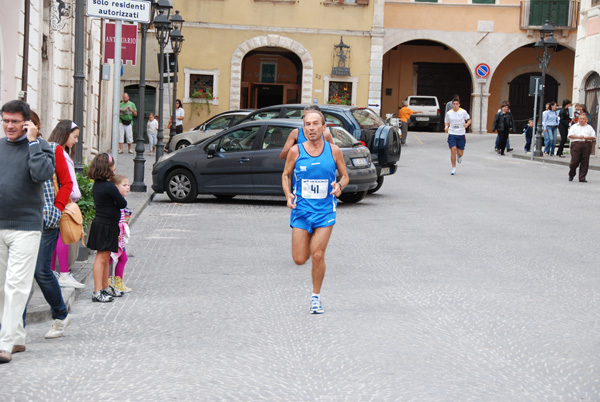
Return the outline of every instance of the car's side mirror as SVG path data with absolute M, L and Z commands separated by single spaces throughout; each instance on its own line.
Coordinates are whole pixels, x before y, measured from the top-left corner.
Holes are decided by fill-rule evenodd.
M 208 146 L 207 153 L 208 158 L 213 158 L 216 153 L 216 144 L 213 143 Z

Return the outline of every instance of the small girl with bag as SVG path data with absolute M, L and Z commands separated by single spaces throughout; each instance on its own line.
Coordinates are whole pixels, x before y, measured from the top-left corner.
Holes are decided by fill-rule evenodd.
M 114 275 L 109 281 L 109 285 L 114 287 L 118 291 L 125 293 L 131 292 L 131 289 L 124 284 L 123 279 L 124 268 L 128 260 L 125 245 L 128 241 L 130 233 L 128 224 L 131 214 L 131 210 L 127 209 L 121 209 L 120 213 L 119 228 L 120 231 L 118 239 L 118 253 L 111 253 L 111 257 L 115 264 Z M 111 180 L 116 186 L 122 196 L 125 197 L 129 194 L 130 186 L 128 178 L 124 175 L 120 174 L 115 174 Z
M 79 128 L 72 120 L 61 120 L 54 129 L 47 141 L 56 143 L 63 148 L 64 159 L 66 160 L 69 173 L 73 184 L 73 188 L 70 197 L 73 202 L 77 202 L 80 199 L 81 195 L 77 180 L 73 161 L 71 157 L 75 145 L 78 141 L 79 132 Z M 52 257 L 51 269 L 55 274 L 61 287 L 85 288 L 85 285 L 77 281 L 69 270 L 69 245 L 64 243 L 62 236 L 60 234 Z M 60 274 L 56 270 L 56 264 L 57 256 L 60 270 Z
M 121 210 L 127 206 L 127 202 L 112 181 L 115 166 L 112 156 L 104 152 L 96 156 L 90 165 L 87 176 L 94 181 L 92 192 L 96 210 L 96 214 L 91 226 L 87 247 L 97 252 L 93 267 L 94 291 L 91 301 L 104 303 L 113 301 L 113 297 L 120 297 L 124 294 L 108 284 L 110 269 L 109 265 L 111 252 L 118 252 L 119 222 L 121 215 Z

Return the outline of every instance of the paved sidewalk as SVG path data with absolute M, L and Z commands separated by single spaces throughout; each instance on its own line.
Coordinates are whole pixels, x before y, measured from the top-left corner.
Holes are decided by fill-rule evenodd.
M 154 155 L 149 157 L 146 151 L 144 155 L 145 160 L 144 167 L 144 182 L 147 187 L 146 192 L 131 192 L 127 198 L 128 206 L 133 210 L 130 225 L 133 225 L 138 217 L 151 199 L 153 192 L 151 189 L 152 178 L 151 174 L 152 166 L 156 160 Z M 51 320 L 51 315 L 49 306 L 45 300 L 37 284 L 34 279 L 33 295 L 27 307 L 27 317 L 26 322 L 29 324 Z M 70 268 L 72 273 L 77 280 L 82 283 L 87 284 L 88 280 L 93 283 L 92 274 L 92 268 L 96 252 L 90 251 L 89 255 L 83 260 L 74 262 Z M 132 184 L 134 180 L 134 164 L 133 160 L 136 154 L 119 154 L 117 161 L 117 173 L 126 174 Z M 85 289 L 65 288 L 61 288 L 64 300 L 70 312 L 74 299 Z

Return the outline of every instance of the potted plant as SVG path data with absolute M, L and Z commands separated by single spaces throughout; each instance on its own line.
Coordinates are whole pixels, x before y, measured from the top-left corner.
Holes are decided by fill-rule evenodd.
M 199 117 L 201 111 L 206 107 L 209 115 L 211 111 L 209 101 L 214 99 L 214 98 L 210 90 L 206 89 L 200 89 L 193 92 L 190 97 L 192 98 L 192 109 Z M 190 119 L 192 117 L 190 114 Z
M 332 96 L 331 96 L 328 101 L 327 103 L 329 104 L 346 105 L 351 105 L 351 101 L 350 96 L 349 94 L 342 94 L 341 96 L 337 94 L 336 94 Z

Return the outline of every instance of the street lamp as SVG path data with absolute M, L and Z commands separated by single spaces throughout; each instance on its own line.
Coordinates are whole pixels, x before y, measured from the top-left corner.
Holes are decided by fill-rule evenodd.
M 172 8 L 168 1 L 169 0 L 159 0 L 157 6 L 159 13 L 154 20 L 154 25 L 156 32 L 156 36 L 160 46 L 159 69 L 159 114 L 157 135 L 156 156 L 156 162 L 163 154 L 164 145 L 162 141 L 164 137 L 162 124 L 163 116 L 163 103 L 164 87 L 163 82 L 164 60 L 164 49 L 169 40 L 171 28 L 171 23 L 169 19 L 170 12 Z M 165 11 L 168 13 L 165 15 Z
M 172 49 L 174 56 L 174 65 L 173 72 L 174 76 L 173 83 L 173 104 L 169 144 L 176 134 L 176 116 L 177 82 L 178 58 L 184 38 L 181 32 L 184 20 L 180 15 L 177 9 L 176 12 L 170 19 L 173 29 L 170 34 Z M 170 148 L 169 151 L 173 151 Z
M 138 126 L 135 151 L 136 151 L 136 156 L 134 159 L 134 180 L 129 189 L 134 192 L 146 192 L 147 188 L 144 182 L 144 168 L 145 160 L 143 156 L 144 150 L 145 149 L 143 137 L 144 127 L 145 94 L 146 52 L 146 46 L 147 32 L 150 25 L 152 25 L 157 4 L 157 0 L 151 0 L 151 19 L 149 24 L 143 23 L 141 25 L 142 40 L 141 45 L 140 83 L 139 86 L 139 108 L 141 112 L 141 120 L 138 116 Z
M 545 107 L 544 101 L 545 81 L 546 70 L 558 46 L 558 42 L 554 36 L 554 25 L 547 20 L 540 30 L 540 40 L 535 43 L 534 47 L 536 51 L 536 57 L 542 70 L 542 76 L 539 117 L 537 126 L 535 147 L 534 156 L 539 157 L 543 156 L 542 143 L 543 145 L 543 127 L 542 120 Z

